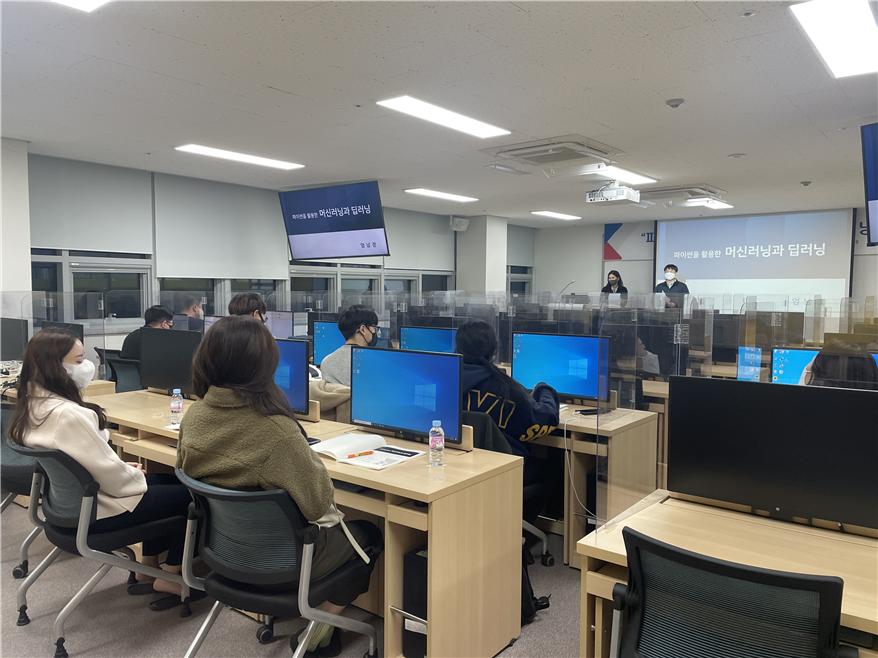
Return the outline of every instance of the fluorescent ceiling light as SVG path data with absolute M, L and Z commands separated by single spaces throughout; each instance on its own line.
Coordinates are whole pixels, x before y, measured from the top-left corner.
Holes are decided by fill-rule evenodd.
M 870 73 L 878 71 L 878 27 L 867 0 L 813 0 L 789 7 L 831 72 L 837 78 Z
M 468 203 L 478 201 L 478 198 L 438 191 L 422 188 L 412 188 L 404 190 L 406 193 L 423 196 L 458 202 L 463 203 Z
M 176 147 L 175 150 L 189 153 L 218 158 L 267 167 L 284 170 L 302 169 L 305 165 L 236 152 L 195 144 L 187 144 Z
M 376 102 L 379 105 L 391 109 L 480 138 L 486 138 L 509 135 L 510 131 L 494 126 L 409 96 L 401 96 Z
M 89 13 L 111 1 L 109 0 L 53 0 L 53 2 Z
M 711 197 L 697 197 L 688 199 L 683 204 L 688 207 L 696 207 L 701 206 L 716 210 L 733 208 L 733 205 L 719 199 Z
M 531 214 L 541 216 L 557 219 L 564 220 L 576 220 L 583 219 L 579 216 L 562 213 L 551 211 L 541 210 L 543 211 L 532 211 Z
M 603 163 L 599 163 L 592 165 L 587 165 L 580 168 L 579 175 L 596 175 L 621 182 L 633 185 L 648 184 L 657 182 L 657 179 L 652 178 L 629 171 L 616 166 Z

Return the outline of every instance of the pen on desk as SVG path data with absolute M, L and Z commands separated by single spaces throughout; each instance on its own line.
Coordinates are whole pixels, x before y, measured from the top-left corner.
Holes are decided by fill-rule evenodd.
M 349 459 L 367 455 L 373 454 L 373 450 L 370 450 L 361 452 L 357 453 L 354 453 L 348 454 L 346 458 Z

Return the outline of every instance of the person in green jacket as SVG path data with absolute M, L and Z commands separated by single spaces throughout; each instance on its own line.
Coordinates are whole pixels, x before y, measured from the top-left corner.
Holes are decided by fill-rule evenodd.
M 332 482 L 319 456 L 310 449 L 305 432 L 290 409 L 286 397 L 273 381 L 279 358 L 276 342 L 265 325 L 249 316 L 229 316 L 218 320 L 204 336 L 193 361 L 193 391 L 200 398 L 187 412 L 180 427 L 177 465 L 189 476 L 213 485 L 233 489 L 255 488 L 286 490 L 307 520 L 319 527 L 312 570 L 313 579 L 321 579 L 354 558 L 370 561 L 361 546 L 383 547 L 381 532 L 372 524 L 364 521 L 343 522 L 343 514 L 334 506 Z M 311 641 L 309 652 L 323 647 L 322 656 L 337 655 L 338 632 L 323 624 Z M 321 608 L 339 615 L 344 607 L 326 601 Z

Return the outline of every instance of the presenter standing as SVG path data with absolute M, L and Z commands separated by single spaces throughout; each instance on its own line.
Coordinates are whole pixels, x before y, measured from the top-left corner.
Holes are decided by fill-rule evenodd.
M 654 292 L 666 294 L 666 307 L 682 307 L 684 303 L 684 296 L 690 294 L 690 292 L 686 284 L 677 280 L 678 267 L 674 264 L 667 264 L 664 269 L 664 274 L 665 280 L 656 285 Z

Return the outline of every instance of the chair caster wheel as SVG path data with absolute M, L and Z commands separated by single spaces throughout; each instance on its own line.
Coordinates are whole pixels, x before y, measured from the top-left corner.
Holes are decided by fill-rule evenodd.
M 65 641 L 63 637 L 56 640 L 56 647 L 54 655 L 54 658 L 68 658 L 68 654 L 64 646 Z
M 188 617 L 192 615 L 192 611 L 190 605 L 188 597 L 181 605 L 180 618 L 184 618 Z
M 263 645 L 272 643 L 275 639 L 272 627 L 267 625 L 262 625 L 257 629 L 256 633 L 256 637 L 258 642 Z
M 541 556 L 541 565 L 548 567 L 554 566 L 555 562 L 554 558 L 551 554 L 547 552 Z
M 28 574 L 28 562 L 29 561 L 25 560 L 17 566 L 12 569 L 12 574 L 15 579 L 21 579 L 25 578 Z
M 363 658 L 378 658 L 377 650 L 375 653 L 371 653 L 367 652 L 365 652 Z
M 19 615 L 15 625 L 19 626 L 23 626 L 29 624 L 30 620 L 26 612 L 27 607 L 26 605 L 21 607 L 19 610 Z

